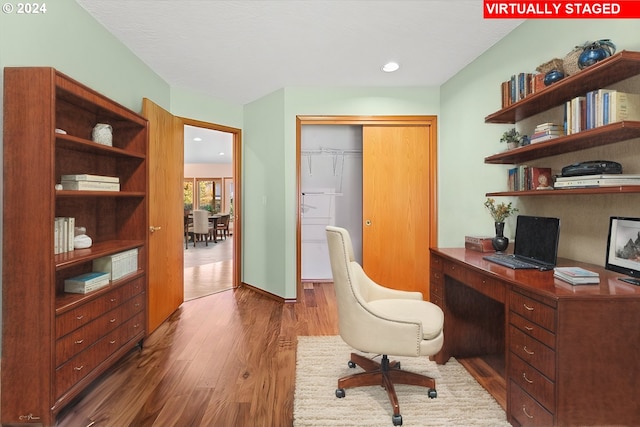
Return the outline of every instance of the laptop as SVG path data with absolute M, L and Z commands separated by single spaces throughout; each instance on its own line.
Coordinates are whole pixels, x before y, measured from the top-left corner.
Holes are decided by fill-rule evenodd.
M 514 269 L 529 269 L 550 270 L 555 267 L 557 260 L 557 253 L 559 237 L 559 230 L 560 222 L 559 218 L 518 215 L 515 235 L 514 254 L 493 254 L 482 257 L 489 261 Z

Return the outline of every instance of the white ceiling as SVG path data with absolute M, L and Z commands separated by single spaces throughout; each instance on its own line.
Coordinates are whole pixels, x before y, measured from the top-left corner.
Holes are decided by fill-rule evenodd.
M 277 90 L 288 87 L 389 87 L 440 86 L 516 27 L 522 20 L 483 19 L 482 0 L 200 0 L 75 0 L 91 15 L 170 85 L 242 106 Z M 231 161 L 231 149 L 219 147 L 223 133 L 201 129 L 202 137 L 219 145 L 193 144 L 195 128 L 185 130 L 185 162 L 196 159 L 198 163 Z M 398 62 L 401 68 L 393 73 L 383 73 L 380 67 L 389 60 Z M 220 157 L 221 151 L 229 154 Z
M 184 163 L 231 163 L 232 159 L 233 139 L 233 134 L 209 129 L 185 125 L 184 128 L 184 138 L 185 152 Z M 200 138 L 199 142 L 196 138 Z
M 75 0 L 88 12 L 173 87 L 186 89 L 236 104 L 243 105 L 284 87 L 363 87 L 440 86 L 522 22 L 518 20 L 483 19 L 483 0 L 278 0 L 173 0 Z M 391 60 L 398 62 L 402 68 L 394 73 L 383 73 L 380 69 L 384 63 Z

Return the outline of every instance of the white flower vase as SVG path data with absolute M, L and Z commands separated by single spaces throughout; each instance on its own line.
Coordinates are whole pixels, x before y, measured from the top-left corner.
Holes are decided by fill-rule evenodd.
M 103 145 L 112 146 L 112 126 L 108 124 L 102 123 L 97 123 L 93 129 L 92 134 L 92 140 L 95 142 Z

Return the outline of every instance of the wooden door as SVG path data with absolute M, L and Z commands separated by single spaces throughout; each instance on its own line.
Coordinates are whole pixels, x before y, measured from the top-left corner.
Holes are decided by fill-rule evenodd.
M 149 121 L 149 146 L 147 158 L 149 180 L 149 221 L 148 288 L 147 292 L 148 308 L 147 333 L 151 333 L 180 306 L 184 298 L 183 270 L 184 266 L 183 249 L 184 228 L 183 223 L 183 193 L 184 149 L 182 120 L 147 99 L 143 99 L 143 114 Z
M 430 151 L 432 133 L 429 126 L 417 125 L 370 126 L 363 126 L 363 268 L 373 280 L 388 287 L 422 292 L 425 299 L 429 299 L 429 246 L 432 239 L 431 196 L 431 169 L 432 161 Z

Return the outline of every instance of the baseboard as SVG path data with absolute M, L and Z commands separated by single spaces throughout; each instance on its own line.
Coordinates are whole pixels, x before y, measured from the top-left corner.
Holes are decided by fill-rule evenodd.
M 241 286 L 245 287 L 253 291 L 254 292 L 264 296 L 275 301 L 285 303 L 293 303 L 297 302 L 296 299 L 286 299 L 284 298 L 251 285 L 244 282 L 242 282 Z

